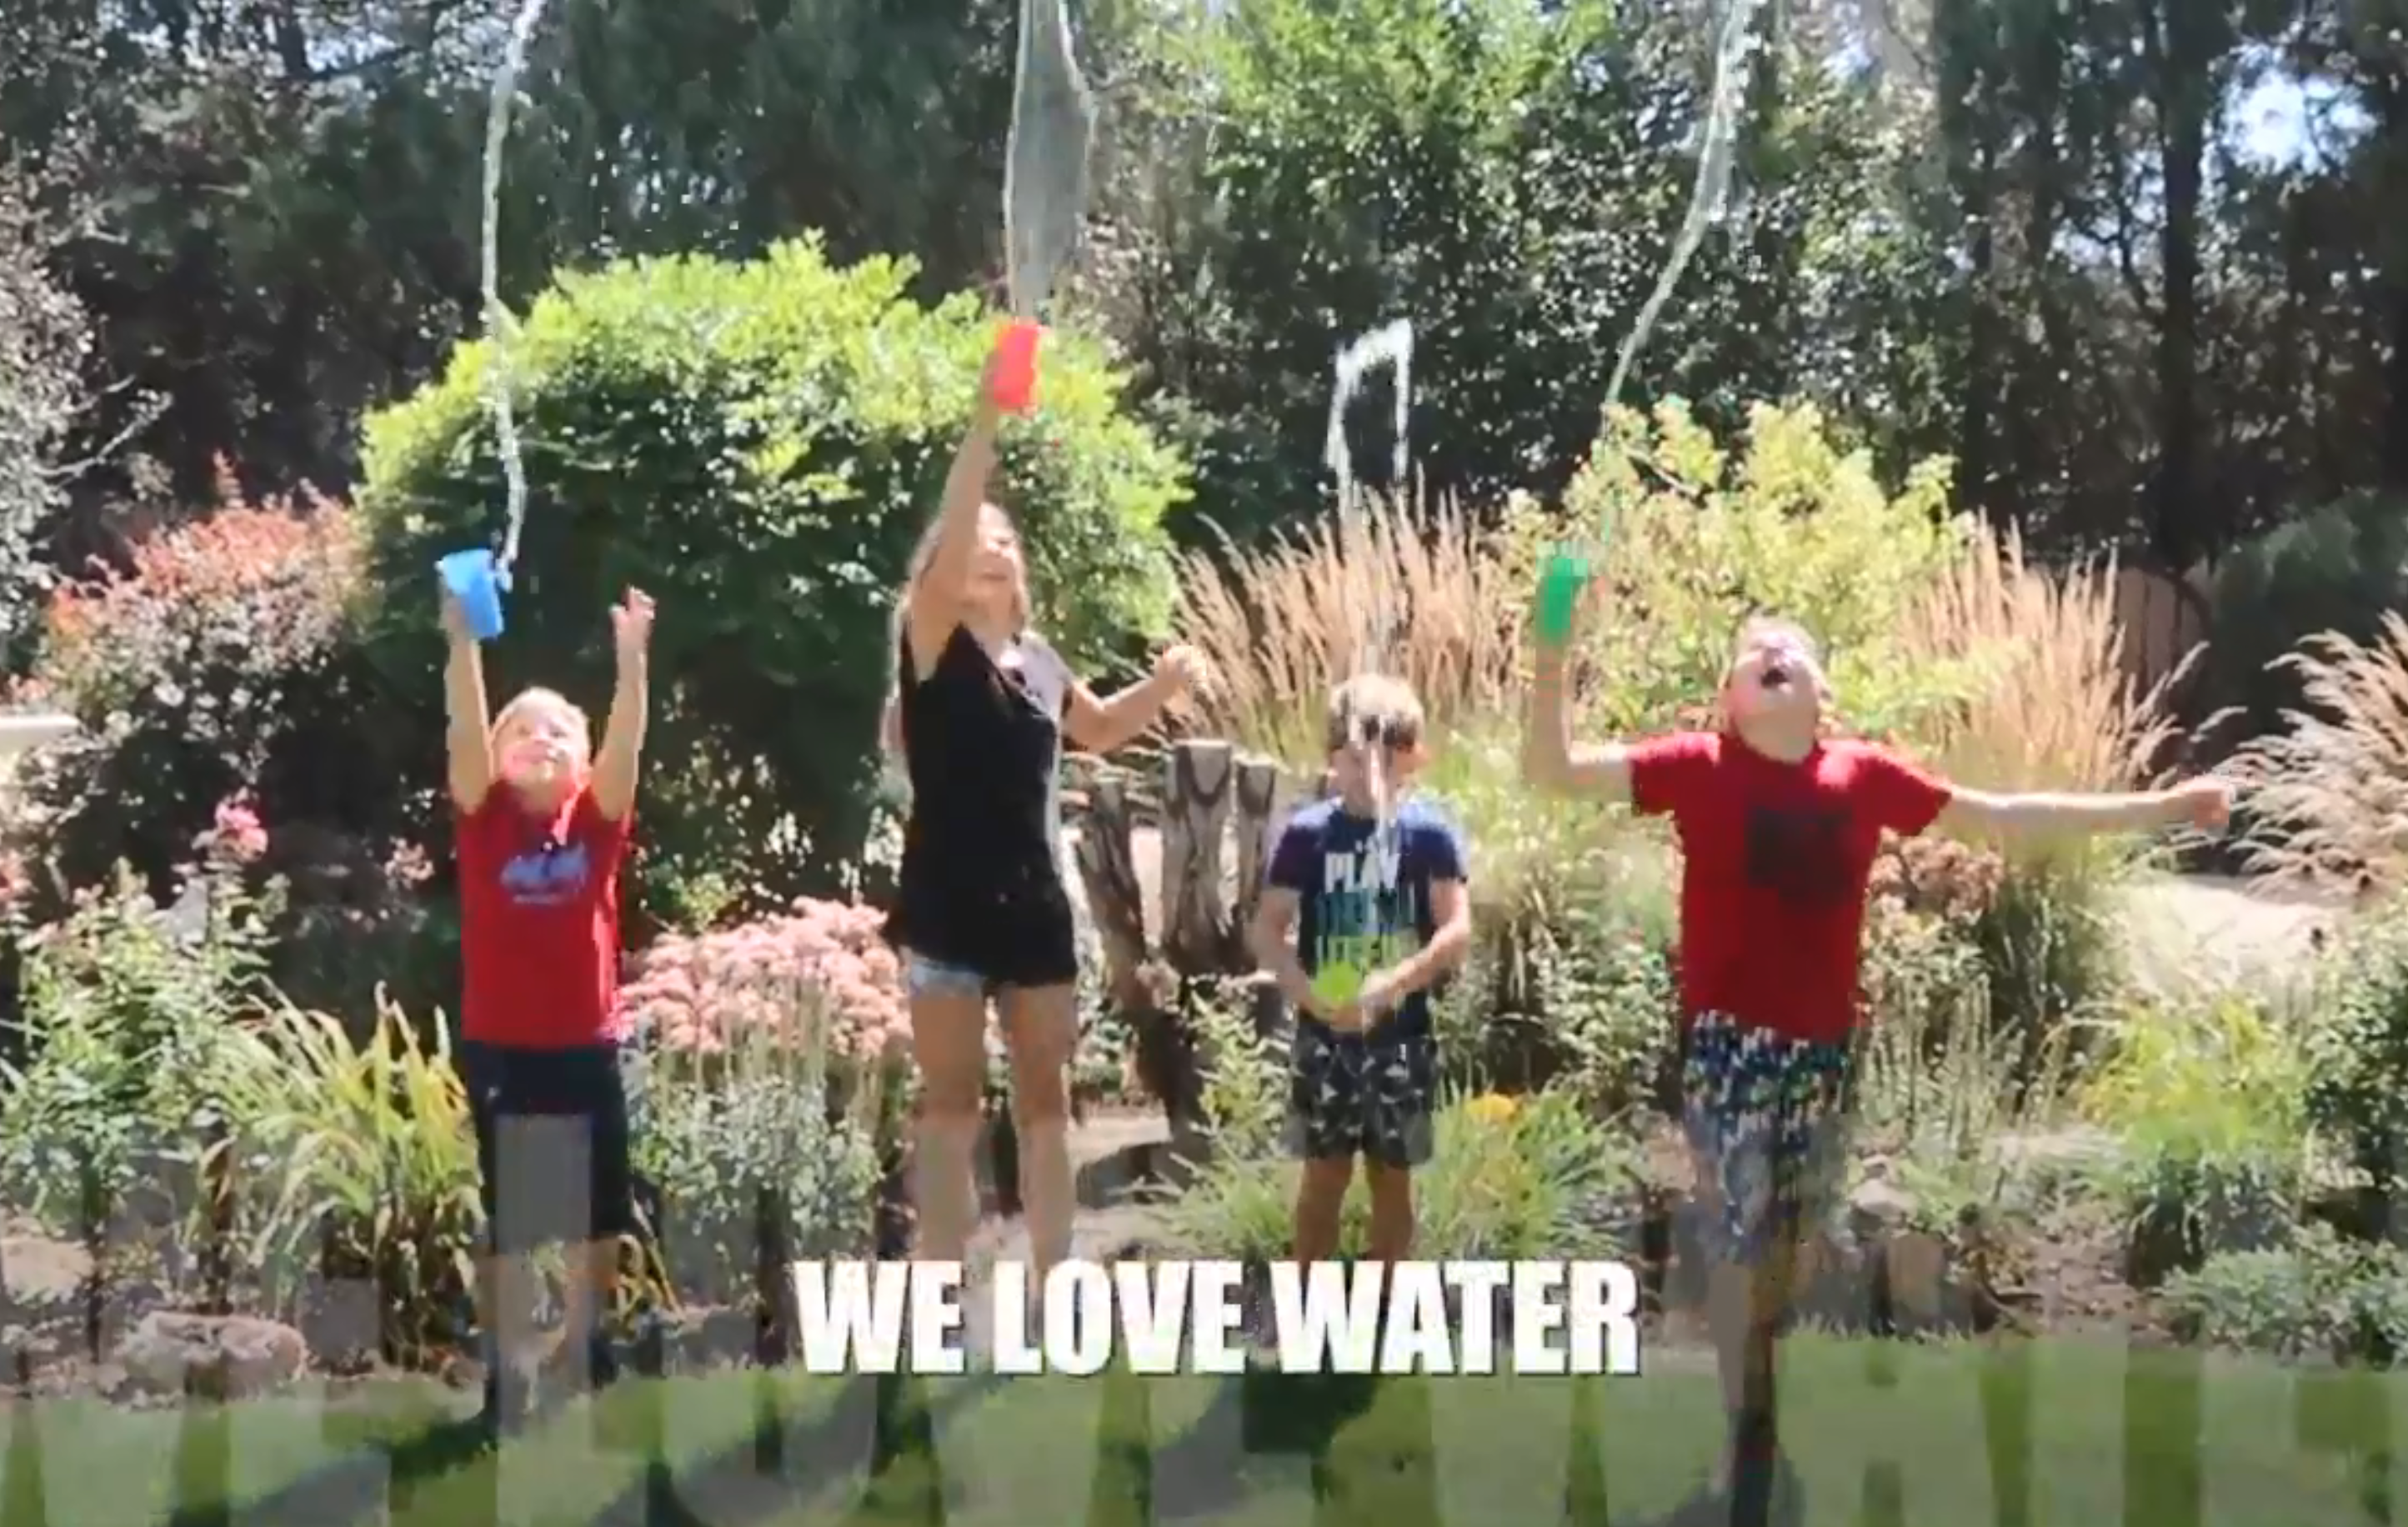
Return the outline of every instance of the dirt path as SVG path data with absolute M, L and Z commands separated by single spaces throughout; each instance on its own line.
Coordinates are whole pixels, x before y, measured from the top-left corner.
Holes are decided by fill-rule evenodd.
M 2270 895 L 2232 877 L 2154 877 L 2125 892 L 2135 975 L 2147 986 L 2161 991 L 2235 982 L 2277 974 L 2298 965 L 2311 952 L 2319 931 L 2333 928 L 2344 910 L 2337 899 Z

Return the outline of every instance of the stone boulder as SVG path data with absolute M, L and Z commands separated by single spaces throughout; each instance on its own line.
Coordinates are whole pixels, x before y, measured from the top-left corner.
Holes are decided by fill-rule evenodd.
M 156 1310 L 143 1317 L 120 1343 L 112 1360 L 125 1374 L 127 1385 L 136 1391 L 224 1400 L 262 1394 L 295 1381 L 307 1365 L 308 1348 L 300 1332 L 288 1324 L 251 1316 L 216 1316 Z

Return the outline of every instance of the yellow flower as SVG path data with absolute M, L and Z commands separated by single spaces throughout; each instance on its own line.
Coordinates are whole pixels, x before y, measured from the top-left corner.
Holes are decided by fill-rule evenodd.
M 1467 1111 L 1476 1122 L 1485 1125 L 1498 1125 L 1511 1120 L 1518 1111 L 1519 1100 L 1512 1096 L 1495 1093 L 1489 1093 L 1469 1100 L 1466 1106 Z

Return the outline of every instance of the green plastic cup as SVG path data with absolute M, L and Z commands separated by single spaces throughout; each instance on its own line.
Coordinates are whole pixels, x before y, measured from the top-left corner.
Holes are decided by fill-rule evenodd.
M 1539 638 L 1548 646 L 1562 646 L 1569 638 L 1577 604 L 1592 575 L 1588 558 L 1561 549 L 1550 555 L 1542 571 L 1537 609 L 1537 624 Z
M 1323 1003 L 1333 1007 L 1340 1006 L 1356 1000 L 1366 982 L 1365 972 L 1351 963 L 1338 963 L 1325 966 L 1315 974 L 1312 985 L 1316 997 Z

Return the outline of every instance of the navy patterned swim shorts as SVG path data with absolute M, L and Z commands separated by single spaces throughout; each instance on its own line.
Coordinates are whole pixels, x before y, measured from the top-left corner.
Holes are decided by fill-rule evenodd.
M 1363 1157 L 1380 1165 L 1411 1168 L 1426 1163 L 1431 1154 L 1437 1064 L 1437 1043 L 1430 1034 L 1379 1024 L 1362 1033 L 1342 1032 L 1312 1020 L 1298 1020 L 1291 1043 L 1290 1148 L 1309 1160 Z
M 1792 1038 L 1708 1013 L 1692 1020 L 1683 1069 L 1683 1113 L 1687 1143 L 1716 1188 L 1707 1226 L 1709 1254 L 1717 1260 L 1753 1263 L 1775 1247 L 1795 1246 L 1817 1228 L 1833 1205 L 1845 1168 L 1851 1063 L 1848 1046 Z

